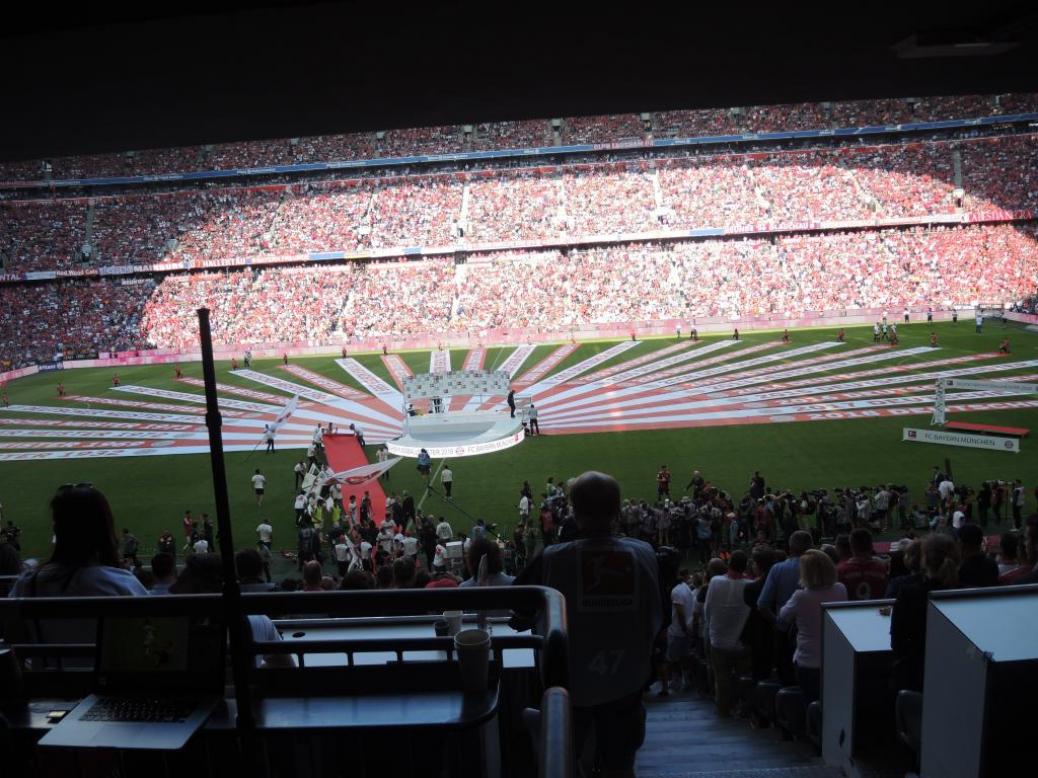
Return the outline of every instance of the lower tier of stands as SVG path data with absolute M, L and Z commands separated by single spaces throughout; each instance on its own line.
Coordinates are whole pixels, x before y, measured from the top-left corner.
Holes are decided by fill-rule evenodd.
M 800 318 L 865 309 L 941 308 L 1023 300 L 1036 289 L 1038 270 L 1034 262 L 1038 223 L 867 231 L 747 239 L 631 244 L 580 250 L 492 254 L 378 263 L 355 262 L 258 270 L 171 274 L 160 278 L 56 282 L 0 286 L 0 367 L 7 369 L 55 359 L 55 355 L 157 348 L 189 351 L 196 343 L 196 310 L 203 305 L 212 309 L 214 343 L 227 346 L 254 344 L 348 345 L 375 339 L 397 340 L 424 336 L 479 335 L 504 329 L 567 332 L 587 326 L 678 320 L 690 327 L 698 321 L 729 322 L 757 317 Z

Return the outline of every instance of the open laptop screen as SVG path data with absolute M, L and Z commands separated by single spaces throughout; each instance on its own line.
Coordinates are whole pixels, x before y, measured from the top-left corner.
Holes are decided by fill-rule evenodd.
M 151 690 L 175 690 L 181 692 L 197 692 L 220 693 L 223 688 L 226 636 L 222 622 L 210 616 L 176 616 L 168 617 L 106 617 L 100 620 L 98 641 L 97 684 L 99 690 L 108 692 L 121 691 L 144 692 Z

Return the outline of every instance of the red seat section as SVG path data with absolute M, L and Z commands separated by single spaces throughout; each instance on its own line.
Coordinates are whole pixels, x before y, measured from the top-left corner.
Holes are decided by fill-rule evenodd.
M 339 472 L 369 464 L 368 460 L 356 437 L 351 434 L 324 434 L 323 441 L 328 462 L 333 471 Z M 380 480 L 376 478 L 358 485 L 342 484 L 344 504 L 348 503 L 350 494 L 356 495 L 358 506 L 362 500 L 365 490 L 369 493 L 372 504 L 372 517 L 378 525 L 385 516 L 386 506 L 386 496 L 381 486 Z

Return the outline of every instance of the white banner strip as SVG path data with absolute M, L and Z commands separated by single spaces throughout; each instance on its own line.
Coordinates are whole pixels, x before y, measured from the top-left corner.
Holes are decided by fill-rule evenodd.
M 290 395 L 294 394 L 306 399 L 326 404 L 333 405 L 341 399 L 334 395 L 300 384 L 271 376 L 252 370 L 236 370 L 237 376 L 280 390 Z
M 400 356 L 395 354 L 381 356 L 383 363 L 398 386 L 402 388 L 404 379 L 411 377 L 414 375 L 412 370 Z
M 587 383 L 612 376 L 632 368 L 660 360 L 677 352 L 697 346 L 699 342 L 689 340 L 673 344 L 641 356 L 595 372 L 591 374 L 573 380 L 578 383 Z
M 965 433 L 923 428 L 904 428 L 902 441 L 929 443 L 953 446 L 975 448 L 1001 452 L 1020 453 L 1019 439 L 989 435 Z
M 486 354 L 486 348 L 477 348 L 469 351 L 464 358 L 462 370 L 482 370 Z
M 513 350 L 509 356 L 504 361 L 498 369 L 507 372 L 510 378 L 514 378 L 522 366 L 532 354 L 536 347 L 532 345 L 522 345 Z
M 449 350 L 435 350 L 430 353 L 430 364 L 429 373 L 449 373 L 451 370 L 451 362 Z
M 605 350 L 540 381 L 522 391 L 523 396 L 536 397 L 546 391 L 587 372 L 631 349 L 640 345 L 640 341 L 622 341 Z
M 71 416 L 81 418 L 125 419 L 152 422 L 184 423 L 193 424 L 204 423 L 204 414 L 165 414 L 131 411 L 94 409 L 88 408 L 28 405 L 10 405 L 0 410 L 9 412 L 65 416 Z
M 340 382 L 334 380 L 312 370 L 296 365 L 282 366 L 283 370 L 297 377 L 340 397 L 357 401 L 363 401 L 369 399 L 368 395 Z
M 178 400 L 204 406 L 206 402 L 204 395 L 133 385 L 123 385 L 110 388 L 114 391 L 146 396 Z M 218 398 L 219 406 L 262 414 L 277 414 L 283 406 L 284 400 L 275 405 L 222 398 Z
M 566 344 L 557 348 L 514 381 L 514 385 L 518 388 L 526 387 L 540 380 L 579 348 L 579 344 Z
M 246 388 L 231 384 L 217 383 L 216 387 L 219 394 L 230 394 L 249 398 L 255 400 L 270 403 L 277 405 L 284 401 L 284 397 L 276 394 Z M 204 380 L 190 377 L 185 377 L 177 380 L 182 383 L 204 389 Z
M 700 369 L 705 365 L 728 362 L 749 353 L 772 348 L 773 344 L 764 344 L 747 348 L 736 353 L 727 353 L 727 349 L 733 345 L 733 341 L 724 340 L 710 344 L 691 353 L 669 358 L 624 371 L 618 375 L 588 383 L 577 383 L 541 399 L 542 406 L 557 409 L 574 407 L 598 401 L 594 396 L 575 401 L 571 399 L 607 388 L 611 389 L 609 395 L 610 399 L 653 391 L 643 383 L 656 380 L 650 374 L 679 362 L 687 362 L 692 359 L 697 360 L 695 365 L 685 364 L 681 367 L 672 369 L 687 376 L 689 369 L 695 369 L 698 375 L 707 371 Z M 725 350 L 725 353 L 706 359 L 698 359 L 720 350 Z M 645 382 L 636 381 L 643 376 L 647 377 Z M 668 374 L 665 370 L 660 376 Z M 723 370 L 735 368 L 719 368 Z
M 367 391 L 395 408 L 401 407 L 402 397 L 400 392 L 354 358 L 335 359 L 336 364 L 362 385 Z

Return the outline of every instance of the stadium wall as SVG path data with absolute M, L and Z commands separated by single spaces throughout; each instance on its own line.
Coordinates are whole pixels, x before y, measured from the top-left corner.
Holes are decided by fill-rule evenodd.
M 305 357 L 339 354 L 344 347 L 351 353 L 380 352 L 385 347 L 387 351 L 428 350 L 440 348 L 469 349 L 479 347 L 574 341 L 614 340 L 631 338 L 674 337 L 679 326 L 682 338 L 689 338 L 692 326 L 701 334 L 731 334 L 734 327 L 743 332 L 817 327 L 868 326 L 886 315 L 889 321 L 901 323 L 904 310 L 852 309 L 829 314 L 814 313 L 797 317 L 751 317 L 735 319 L 713 318 L 678 319 L 594 325 L 568 330 L 545 331 L 532 329 L 496 329 L 446 337 L 432 335 L 395 339 L 374 338 L 350 342 L 330 341 L 322 344 L 294 343 L 239 344 L 234 347 L 218 346 L 213 349 L 216 360 L 240 359 L 244 350 L 251 350 L 253 358 Z M 201 360 L 200 352 L 163 349 L 151 351 L 102 352 L 98 359 L 64 361 L 64 368 L 104 368 L 196 362 Z M 910 309 L 911 321 L 925 321 L 926 309 Z M 934 321 L 951 320 L 951 310 L 933 312 Z
M 35 374 L 40 372 L 39 368 L 36 364 L 31 366 L 5 372 L 0 372 L 0 384 L 5 384 L 9 381 Z

